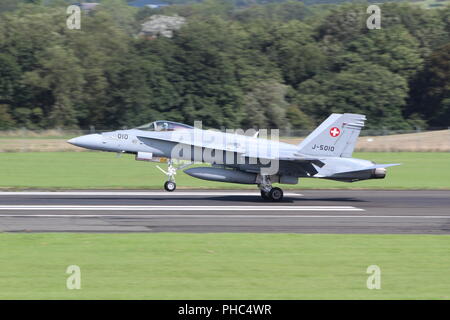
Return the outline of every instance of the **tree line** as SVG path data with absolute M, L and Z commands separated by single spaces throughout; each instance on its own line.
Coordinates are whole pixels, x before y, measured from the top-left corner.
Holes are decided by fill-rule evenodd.
M 202 120 L 205 126 L 233 128 L 275 128 L 310 129 L 332 112 L 366 113 L 369 128 L 406 129 L 444 127 L 450 126 L 450 7 L 426 10 L 407 3 L 380 3 L 382 15 L 381 29 L 369 30 L 366 25 L 368 3 L 329 4 L 308 6 L 301 2 L 291 1 L 245 6 L 235 1 L 209 0 L 199 3 L 173 5 L 159 9 L 138 9 L 128 6 L 124 0 L 103 0 L 94 12 L 82 15 L 81 30 L 69 30 L 66 25 L 66 1 L 16 0 L 14 9 L 0 7 L 0 129 L 24 127 L 32 129 L 51 128 L 87 128 L 91 126 L 104 129 L 136 126 L 159 118 L 192 124 L 196 120 Z M 178 15 L 187 17 L 187 23 L 170 38 L 162 37 L 151 39 L 137 36 L 141 24 L 153 14 Z

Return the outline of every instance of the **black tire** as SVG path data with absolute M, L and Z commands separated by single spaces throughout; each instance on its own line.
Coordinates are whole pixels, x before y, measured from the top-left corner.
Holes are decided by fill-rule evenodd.
M 276 202 L 280 202 L 283 198 L 283 193 L 282 189 L 275 187 L 276 188 L 272 188 L 269 192 L 268 195 L 272 201 Z
M 268 194 L 269 193 L 262 190 L 261 191 L 261 197 L 265 200 L 271 200 Z
M 164 189 L 169 192 L 173 192 L 176 188 L 176 183 L 171 181 L 166 181 L 164 185 Z

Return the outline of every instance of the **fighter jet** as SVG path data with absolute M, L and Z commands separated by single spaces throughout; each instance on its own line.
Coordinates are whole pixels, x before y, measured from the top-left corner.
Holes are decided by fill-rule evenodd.
M 112 152 L 134 154 L 136 160 L 158 162 L 164 162 L 168 164 L 167 170 L 157 166 L 167 177 L 164 187 L 166 191 L 174 191 L 176 187 L 175 176 L 178 170 L 183 169 L 185 173 L 193 177 L 206 180 L 244 184 L 253 184 L 260 189 L 262 199 L 270 201 L 281 201 L 283 197 L 282 188 L 272 186 L 273 183 L 286 184 L 297 184 L 300 178 L 315 178 L 349 182 L 371 179 L 383 179 L 386 175 L 386 168 L 397 164 L 380 164 L 367 160 L 351 158 L 358 137 L 366 119 L 364 115 L 347 113 L 341 114 L 333 113 L 298 145 L 289 144 L 255 134 L 249 135 L 203 129 L 171 121 L 155 121 L 139 127 L 131 129 L 85 135 L 68 140 L 68 143 L 84 148 Z M 209 163 L 209 166 L 196 166 L 184 169 L 194 163 Z M 189 162 L 176 167 L 175 161 Z

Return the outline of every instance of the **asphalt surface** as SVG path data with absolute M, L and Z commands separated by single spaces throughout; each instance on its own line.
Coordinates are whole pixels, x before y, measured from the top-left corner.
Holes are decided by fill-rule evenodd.
M 115 191 L 29 192 L 0 192 L 0 231 L 5 232 L 276 232 L 299 233 L 370 233 L 399 234 L 450 234 L 450 191 L 404 191 L 342 190 L 313 190 L 285 191 L 285 199 L 280 204 L 262 200 L 257 191 L 188 191 L 178 190 L 171 193 L 155 191 Z

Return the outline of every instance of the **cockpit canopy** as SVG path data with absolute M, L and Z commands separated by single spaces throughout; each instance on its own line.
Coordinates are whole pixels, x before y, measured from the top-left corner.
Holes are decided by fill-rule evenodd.
M 193 129 L 193 127 L 188 125 L 176 122 L 170 121 L 158 120 L 160 121 L 156 121 L 137 127 L 136 129 L 147 131 L 176 131 L 189 129 Z

